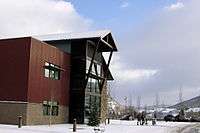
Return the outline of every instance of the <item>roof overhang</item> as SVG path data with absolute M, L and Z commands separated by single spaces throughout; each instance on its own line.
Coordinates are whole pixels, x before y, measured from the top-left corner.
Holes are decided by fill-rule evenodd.
M 103 30 L 101 31 L 88 32 L 78 33 L 65 33 L 57 34 L 53 34 L 38 36 L 33 36 L 36 38 L 42 41 L 51 41 L 68 40 L 91 40 L 96 42 L 94 43 L 100 43 L 98 50 L 98 51 L 102 52 L 117 51 L 117 48 L 115 42 L 111 33 L 111 31 L 107 30 Z

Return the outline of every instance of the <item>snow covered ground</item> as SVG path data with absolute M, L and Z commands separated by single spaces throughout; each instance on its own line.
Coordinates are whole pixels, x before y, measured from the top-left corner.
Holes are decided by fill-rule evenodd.
M 181 128 L 189 125 L 193 123 L 187 123 L 167 122 L 157 122 L 157 125 L 155 126 L 151 126 L 151 122 L 150 121 L 148 126 L 138 126 L 136 125 L 136 121 L 125 121 L 113 120 L 112 119 L 111 124 L 105 126 L 103 125 L 102 124 L 101 129 L 103 129 L 104 133 L 175 133 L 181 129 Z M 23 126 L 22 128 L 18 129 L 17 126 L 11 125 L 0 125 L 0 133 L 72 133 L 72 125 L 70 124 L 60 124 L 58 125 L 54 125 L 50 126 L 46 125 L 34 126 Z M 78 125 L 77 133 L 95 133 L 93 127 L 89 127 L 85 125 Z

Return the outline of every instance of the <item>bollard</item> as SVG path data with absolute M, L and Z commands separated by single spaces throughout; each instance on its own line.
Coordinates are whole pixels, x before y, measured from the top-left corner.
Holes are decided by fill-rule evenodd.
M 75 118 L 73 121 L 73 132 L 76 132 L 77 124 L 77 122 Z
M 18 116 L 18 128 L 21 128 L 22 126 L 22 116 Z
M 110 124 L 110 118 L 108 118 L 108 124 Z

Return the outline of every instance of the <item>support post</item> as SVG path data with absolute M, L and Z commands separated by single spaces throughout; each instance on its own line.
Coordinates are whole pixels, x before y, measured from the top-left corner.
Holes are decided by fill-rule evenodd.
M 22 116 L 18 116 L 18 128 L 21 128 L 22 126 Z
M 77 122 L 75 118 L 73 121 L 73 132 L 76 132 L 77 124 Z

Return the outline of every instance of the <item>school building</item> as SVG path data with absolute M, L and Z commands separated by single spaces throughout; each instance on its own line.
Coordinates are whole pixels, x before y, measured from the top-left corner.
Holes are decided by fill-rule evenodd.
M 99 115 L 103 123 L 107 116 L 107 80 L 113 80 L 113 77 L 109 69 L 110 63 L 113 53 L 117 51 L 116 44 L 110 31 L 105 30 L 101 31 L 78 33 L 55 34 L 39 36 L 3 39 L 0 39 L 0 60 L 1 64 L 0 71 L 0 123 L 5 124 L 18 124 L 18 116 L 22 116 L 23 122 L 24 125 L 47 124 L 51 123 L 52 124 L 65 123 L 72 122 L 75 117 L 79 123 L 86 123 L 88 119 L 90 107 L 94 104 L 98 105 Z M 104 52 L 108 53 L 108 59 L 106 60 L 103 55 Z

